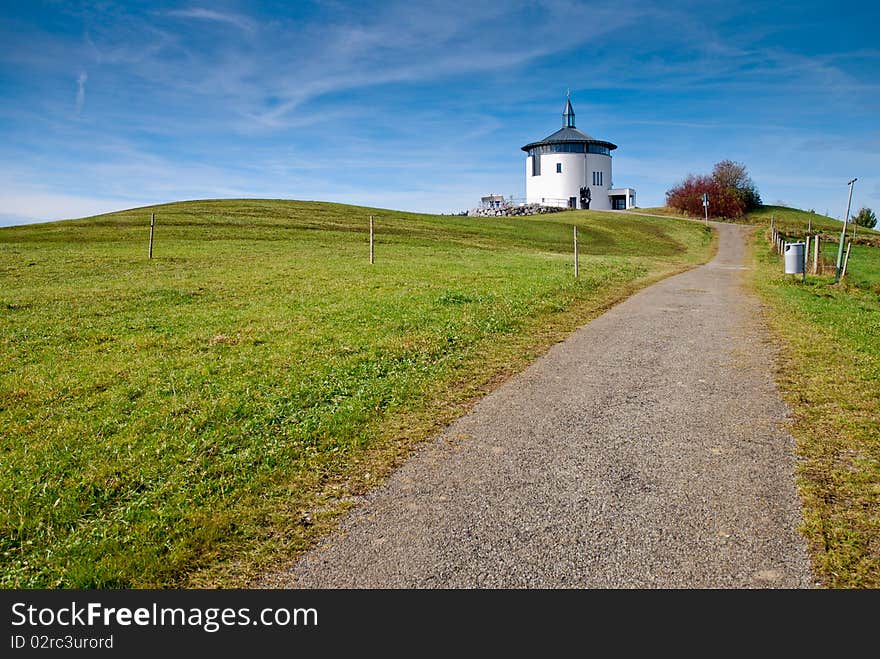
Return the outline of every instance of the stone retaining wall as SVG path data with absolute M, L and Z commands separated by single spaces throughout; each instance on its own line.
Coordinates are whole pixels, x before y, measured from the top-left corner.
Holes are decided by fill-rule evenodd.
M 478 208 L 469 210 L 467 215 L 473 217 L 519 216 L 560 212 L 568 209 L 549 206 L 543 206 L 539 204 L 528 204 L 520 206 L 511 206 L 499 209 L 486 209 Z

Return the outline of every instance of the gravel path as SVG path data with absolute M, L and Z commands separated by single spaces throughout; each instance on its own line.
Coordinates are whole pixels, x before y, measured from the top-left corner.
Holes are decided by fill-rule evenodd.
M 781 425 L 787 413 L 771 378 L 773 352 L 760 319 L 758 302 L 742 287 L 747 227 L 716 223 L 721 238 L 718 255 L 710 264 L 652 285 L 588 324 L 491 394 L 410 459 L 343 521 L 339 530 L 283 572 L 265 576 L 261 587 L 429 588 L 774 587 L 796 588 L 814 585 L 805 548 L 797 530 L 801 513 L 794 485 L 794 442 Z

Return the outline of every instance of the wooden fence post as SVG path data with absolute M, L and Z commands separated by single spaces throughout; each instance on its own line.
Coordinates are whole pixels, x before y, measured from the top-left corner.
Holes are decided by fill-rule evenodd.
M 819 270 L 820 246 L 820 238 L 818 234 L 814 241 L 814 247 L 813 270 L 813 274 L 818 274 Z
M 804 258 L 804 276 L 806 276 L 808 261 L 809 263 L 810 252 L 810 248 L 811 238 L 809 234 L 805 237 Z

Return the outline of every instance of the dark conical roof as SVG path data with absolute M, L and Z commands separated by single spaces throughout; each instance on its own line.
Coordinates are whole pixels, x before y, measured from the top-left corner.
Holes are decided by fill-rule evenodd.
M 548 144 L 569 142 L 590 143 L 601 145 L 606 147 L 610 150 L 618 148 L 615 144 L 602 140 L 598 140 L 587 134 L 577 129 L 574 122 L 575 114 L 570 99 L 567 99 L 563 115 L 563 127 L 540 141 L 531 143 L 522 147 L 522 150 L 527 151 L 534 147 Z
M 563 127 L 568 127 L 575 128 L 575 114 L 569 98 L 567 98 L 566 105 L 563 114 Z
M 604 146 L 610 150 L 616 149 L 617 145 L 604 140 L 599 140 L 572 127 L 564 127 L 540 141 L 534 142 L 521 147 L 523 151 L 528 151 L 534 147 L 557 143 L 589 143 Z

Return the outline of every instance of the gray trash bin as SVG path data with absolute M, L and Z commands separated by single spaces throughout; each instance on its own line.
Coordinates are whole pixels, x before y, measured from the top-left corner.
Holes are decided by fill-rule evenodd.
M 805 270 L 805 264 L 804 260 L 805 254 L 805 243 L 802 242 L 786 243 L 784 249 L 784 274 L 803 274 Z

